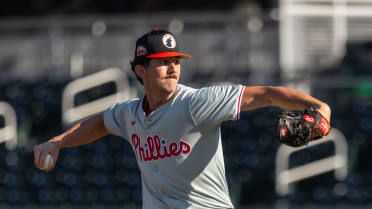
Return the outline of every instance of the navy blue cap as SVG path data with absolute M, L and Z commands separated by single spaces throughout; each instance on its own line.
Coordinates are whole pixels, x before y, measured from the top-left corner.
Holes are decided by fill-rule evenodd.
M 165 30 L 160 30 L 156 28 L 155 29 L 147 33 L 138 39 L 136 43 L 135 58 L 136 59 L 144 57 L 150 58 L 154 58 L 173 57 L 177 56 L 185 58 L 191 58 L 189 54 L 180 53 L 179 47 L 173 34 Z

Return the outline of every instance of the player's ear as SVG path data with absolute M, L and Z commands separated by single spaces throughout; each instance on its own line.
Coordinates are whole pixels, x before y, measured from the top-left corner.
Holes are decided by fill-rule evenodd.
M 135 68 L 135 72 L 141 79 L 142 77 L 142 81 L 145 77 L 146 79 L 147 74 L 146 73 L 146 68 L 141 65 L 136 65 Z

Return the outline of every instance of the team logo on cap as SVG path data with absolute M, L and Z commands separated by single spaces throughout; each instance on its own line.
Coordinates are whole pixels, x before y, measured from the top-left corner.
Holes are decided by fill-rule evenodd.
M 147 50 L 146 47 L 145 47 L 142 45 L 141 45 L 137 47 L 136 51 L 136 55 L 139 56 L 146 55 L 147 54 Z
M 169 34 L 165 34 L 162 39 L 164 45 L 168 48 L 175 48 L 176 46 L 176 41 L 173 35 Z

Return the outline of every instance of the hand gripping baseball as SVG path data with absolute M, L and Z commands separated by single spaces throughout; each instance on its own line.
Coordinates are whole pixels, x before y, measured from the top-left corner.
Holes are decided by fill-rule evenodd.
M 34 162 L 36 167 L 44 171 L 49 171 L 53 169 L 54 169 L 56 163 L 58 158 L 59 152 L 59 148 L 54 144 L 50 142 L 46 142 L 41 144 L 34 147 L 34 157 L 35 161 Z
M 284 110 L 277 116 L 275 125 L 274 130 L 274 137 L 278 139 L 282 143 L 292 147 L 299 147 L 307 144 L 311 141 L 319 139 L 329 134 L 331 128 L 329 123 L 321 114 L 316 111 L 312 109 L 307 109 L 304 111 L 292 111 Z

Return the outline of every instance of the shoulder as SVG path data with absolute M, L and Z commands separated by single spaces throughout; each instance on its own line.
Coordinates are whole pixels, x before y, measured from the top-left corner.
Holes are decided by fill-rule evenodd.
M 197 89 L 180 84 L 179 85 L 178 83 L 177 88 L 176 96 L 178 100 L 183 100 L 187 98 L 189 98 L 199 89 Z
M 177 85 L 177 90 L 178 94 L 191 94 L 198 90 L 198 89 L 187 86 L 180 84 Z
M 177 95 L 178 99 L 181 99 L 188 98 L 192 101 L 199 100 L 204 101 L 217 98 L 218 97 L 222 97 L 234 95 L 238 92 L 239 92 L 239 89 L 242 89 L 242 85 L 219 85 L 204 87 L 198 89 L 189 87 L 179 84 L 178 87 L 177 92 L 178 90 Z
M 134 106 L 138 104 L 140 102 L 141 98 L 136 98 L 132 99 L 122 102 L 117 103 L 117 105 L 122 106 Z
M 221 85 L 211 86 L 199 88 L 194 88 L 190 87 L 180 84 L 178 84 L 177 89 L 177 95 L 184 95 L 191 96 L 201 94 L 215 93 L 227 91 L 231 89 L 235 88 L 238 86 L 230 85 Z
M 137 107 L 141 100 L 141 98 L 135 98 L 126 101 L 120 102 L 117 103 L 112 105 L 108 110 L 115 111 L 123 111 L 125 109 L 129 110 L 134 109 Z
M 208 97 L 224 96 L 225 95 L 233 94 L 237 91 L 243 87 L 240 85 L 216 85 L 214 86 L 204 87 L 194 92 L 195 96 L 204 98 L 204 99 Z

